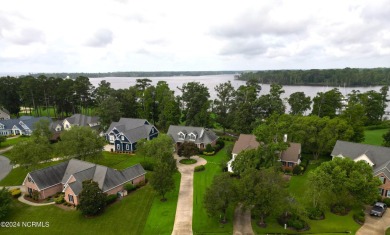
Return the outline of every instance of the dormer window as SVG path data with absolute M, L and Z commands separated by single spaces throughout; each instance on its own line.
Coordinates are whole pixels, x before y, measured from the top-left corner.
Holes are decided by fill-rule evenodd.
M 185 134 L 181 132 L 179 133 L 178 134 L 178 138 L 184 140 L 185 138 Z
M 125 138 L 122 134 L 121 139 L 123 142 L 125 139 Z
M 0 129 L 4 129 L 4 125 L 0 124 Z
M 195 141 L 196 139 L 196 135 L 194 133 L 190 133 L 189 136 L 189 140 L 191 141 Z

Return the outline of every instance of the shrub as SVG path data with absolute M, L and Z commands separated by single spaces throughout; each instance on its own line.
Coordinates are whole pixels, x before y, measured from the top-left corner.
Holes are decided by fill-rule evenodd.
M 363 224 L 365 221 L 365 215 L 364 211 L 361 211 L 354 213 L 353 217 L 355 220 L 356 221 L 361 224 Z
M 64 206 L 68 206 L 69 203 L 65 201 L 63 203 Z
M 107 195 L 106 200 L 106 204 L 108 205 L 114 203 L 117 199 L 117 195 L 115 194 L 109 194 L 111 195 Z
M 285 175 L 286 174 L 291 174 L 291 169 L 287 168 L 284 170 Z
M 36 201 L 38 201 L 40 195 L 38 191 L 37 190 L 33 190 L 32 195 L 32 199 Z
M 208 152 L 204 151 L 203 154 L 203 155 L 210 156 L 214 155 L 216 153 L 214 151 L 210 152 Z
M 149 161 L 144 161 L 140 163 L 145 170 L 149 171 L 153 171 L 154 169 L 154 163 L 153 163 Z
M 296 165 L 293 169 L 292 172 L 294 175 L 298 175 L 302 174 L 302 170 L 303 170 L 301 166 L 300 165 Z
M 205 170 L 205 166 L 203 165 L 199 165 L 201 166 L 197 166 L 194 168 L 194 172 L 198 172 L 203 171 Z
M 307 210 L 309 219 L 313 220 L 317 220 L 324 219 L 324 212 L 318 208 L 310 208 Z
M 216 141 L 216 143 L 219 147 L 219 150 L 223 148 L 224 148 L 225 144 L 225 142 L 223 140 L 219 139 Z
M 212 152 L 214 150 L 212 146 L 210 145 L 212 144 L 207 144 L 205 150 L 205 152 Z
M 54 202 L 57 204 L 62 204 L 64 201 L 65 203 L 64 196 L 65 195 L 61 194 L 56 198 L 55 197 Z
M 382 200 L 384 204 L 385 203 L 389 208 L 390 204 L 390 198 L 385 198 Z
M 17 197 L 21 196 L 21 190 L 18 188 L 14 188 L 16 189 L 9 190 L 9 191 L 11 194 L 13 198 L 19 198 Z
M 292 217 L 289 221 L 288 219 L 287 225 L 288 227 L 292 227 L 296 229 L 296 230 L 300 230 L 304 229 L 306 225 L 305 221 L 304 221 L 299 218 L 294 216 L 295 217 Z
M 331 210 L 334 214 L 341 215 L 347 215 L 349 211 L 347 207 L 346 209 L 346 206 L 339 204 L 334 205 L 331 209 Z
M 146 185 L 147 181 L 147 179 L 146 179 L 142 181 L 137 184 L 138 187 L 142 187 Z
M 132 185 L 134 184 L 128 183 L 124 185 L 124 189 L 128 192 L 130 192 L 136 189 L 136 186 Z

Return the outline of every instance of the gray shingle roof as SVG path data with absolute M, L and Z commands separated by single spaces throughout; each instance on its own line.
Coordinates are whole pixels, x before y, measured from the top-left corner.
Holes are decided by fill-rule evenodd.
M 111 168 L 75 159 L 72 159 L 67 162 L 61 163 L 57 165 L 49 167 L 29 173 L 31 177 L 40 189 L 42 189 L 61 183 L 64 185 L 69 179 L 73 175 L 76 181 L 68 184 L 77 196 L 82 191 L 82 182 L 89 179 L 97 182 L 99 186 L 104 192 L 132 180 L 137 177 L 146 174 L 146 172 L 140 164 L 135 165 L 120 171 L 115 170 Z
M 99 121 L 99 117 L 95 116 L 88 116 L 81 114 L 75 114 L 70 117 L 65 119 L 66 120 L 72 125 L 85 126 L 89 126 L 89 124 L 94 123 L 98 123 Z
M 34 124 L 39 121 L 42 120 L 48 120 L 51 124 L 52 120 L 53 119 L 46 117 L 37 117 L 27 116 L 23 116 L 17 119 L 0 120 L 0 123 L 4 125 L 4 129 L 6 130 L 8 129 L 9 130 L 13 128 L 13 126 L 15 126 L 21 130 L 24 131 L 25 129 L 21 124 L 21 122 L 25 124 L 29 129 L 33 131 L 35 129 Z M 27 133 L 22 133 L 25 134 Z
M 150 132 L 153 127 L 156 128 L 152 125 L 145 119 L 122 118 L 121 118 L 118 122 L 112 122 L 106 133 L 107 134 L 108 134 L 115 128 L 120 132 L 122 132 L 132 143 L 136 142 L 141 139 L 147 138 L 148 137 Z
M 203 143 L 206 145 L 218 139 L 218 136 L 212 131 L 208 129 L 201 127 L 181 126 L 170 125 L 169 129 L 167 134 L 171 136 L 173 138 L 174 142 L 179 142 L 190 141 L 189 135 L 192 133 L 196 134 L 196 140 L 194 141 L 197 145 L 199 143 Z M 185 139 L 179 139 L 179 138 L 178 134 L 181 132 L 185 134 Z
M 359 157 L 364 154 L 374 163 L 374 171 L 379 167 L 384 164 L 390 161 L 390 148 L 365 144 L 355 143 L 344 141 L 338 140 L 331 154 L 332 156 L 336 156 L 341 155 L 349 158 L 353 160 Z

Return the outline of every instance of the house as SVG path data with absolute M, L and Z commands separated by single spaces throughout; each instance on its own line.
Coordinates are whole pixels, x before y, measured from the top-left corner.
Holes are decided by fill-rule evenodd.
M 110 126 L 105 134 L 107 140 L 113 145 L 113 149 L 117 152 L 132 152 L 136 150 L 136 145 L 139 140 L 144 139 L 150 140 L 158 136 L 159 132 L 155 126 L 151 124 L 145 119 L 122 118 L 117 122 L 112 122 Z
M 379 192 L 382 197 L 390 197 L 390 148 L 386 147 L 370 145 L 366 144 L 355 143 L 344 141 L 338 140 L 335 145 L 331 154 L 333 158 L 337 157 L 344 158 L 346 157 L 351 159 L 356 162 L 362 160 L 366 162 L 373 168 L 373 175 L 377 177 L 381 180 L 383 184 L 379 187 Z
M 260 144 L 256 139 L 255 135 L 247 134 L 240 134 L 239 138 L 238 139 L 235 143 L 232 152 L 232 158 L 227 164 L 228 170 L 229 172 L 233 172 L 231 164 L 232 164 L 236 157 L 241 151 L 253 149 L 257 149 L 260 145 Z
M 295 166 L 300 164 L 301 162 L 300 157 L 301 159 L 301 145 L 300 143 L 296 143 L 290 142 L 289 145 L 289 147 L 280 154 L 280 160 L 282 164 L 282 168 L 285 169 L 293 169 Z
M 215 146 L 218 136 L 212 131 L 206 128 L 201 127 L 181 126 L 170 125 L 169 129 L 167 134 L 170 135 L 174 142 L 176 146 L 176 148 L 180 146 L 182 143 L 187 142 L 194 142 L 200 150 L 206 149 L 205 148 L 207 144 L 211 144 L 211 146 Z
M 45 117 L 44 117 L 43 117 L 21 116 L 20 118 L 16 119 L 0 120 L 0 136 L 17 135 L 31 135 L 34 129 L 35 129 L 34 125 L 35 123 L 40 121 L 41 120 L 47 120 L 50 122 L 52 122 L 51 118 Z
M 100 124 L 99 117 L 95 116 L 89 116 L 81 114 L 75 114 L 63 120 L 61 126 L 57 125 L 53 128 L 57 131 L 67 130 L 71 129 L 72 126 L 88 126 L 92 128 L 93 129 L 97 130 L 100 128 Z
M 0 120 L 6 120 L 10 119 L 10 115 L 9 111 L 4 108 L 0 108 Z
M 98 183 L 99 188 L 105 193 L 110 194 L 122 194 L 124 191 L 124 184 L 130 183 L 136 185 L 145 180 L 145 176 L 146 172 L 140 164 L 138 164 L 120 171 L 107 167 L 75 159 L 52 166 L 48 167 L 28 173 L 24 180 L 23 185 L 28 189 L 26 190 L 30 195 L 36 190 L 39 194 L 39 199 L 44 199 L 57 193 L 58 192 L 65 192 L 64 198 L 67 202 L 76 205 L 79 203 L 79 195 L 82 190 L 82 182 L 86 180 L 92 180 Z

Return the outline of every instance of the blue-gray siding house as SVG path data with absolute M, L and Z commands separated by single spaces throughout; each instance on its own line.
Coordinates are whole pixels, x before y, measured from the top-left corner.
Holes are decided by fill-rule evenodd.
M 132 152 L 136 150 L 136 145 L 139 140 L 144 139 L 150 140 L 158 136 L 159 132 L 155 126 L 151 124 L 145 119 L 122 118 L 117 122 L 113 122 L 110 126 L 105 134 L 106 139 L 113 145 L 113 150 L 117 152 Z
M 19 135 L 31 135 L 34 130 L 35 129 L 34 124 L 42 119 L 47 120 L 51 123 L 53 119 L 46 117 L 37 117 L 27 116 L 23 116 L 17 119 L 0 120 L 0 136 Z

